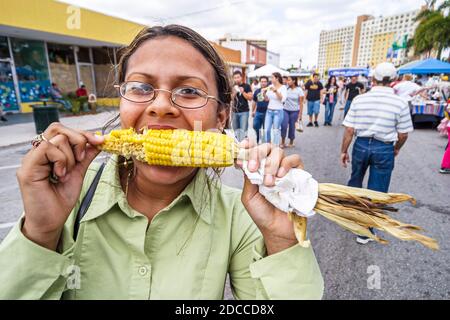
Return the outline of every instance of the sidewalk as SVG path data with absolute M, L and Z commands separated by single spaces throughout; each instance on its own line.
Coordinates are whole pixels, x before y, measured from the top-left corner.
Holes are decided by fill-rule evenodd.
M 5 125 L 0 125 L 0 148 L 1 148 L 24 143 L 29 143 L 36 135 L 34 120 L 29 122 Z M 97 114 L 80 116 L 60 117 L 60 122 L 64 125 L 75 129 L 88 130 L 97 130 L 103 126 L 107 121 L 111 119 L 117 114 L 118 110 L 117 108 L 112 108 Z

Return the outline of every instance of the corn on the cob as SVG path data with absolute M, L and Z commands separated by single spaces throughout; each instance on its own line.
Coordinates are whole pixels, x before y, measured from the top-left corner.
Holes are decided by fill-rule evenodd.
M 145 130 L 143 134 L 138 134 L 132 129 L 126 129 L 124 130 L 113 130 L 110 134 L 105 136 L 105 141 L 101 148 L 104 151 L 125 156 L 127 158 L 134 157 L 140 161 L 146 162 L 151 165 L 178 166 L 207 167 L 223 167 L 233 165 L 235 157 L 235 152 L 239 151 L 233 139 L 226 135 L 211 132 L 201 131 L 192 131 L 180 129 L 172 130 L 161 130 L 153 129 Z
M 243 157 L 242 151 L 231 137 L 218 133 L 177 129 L 173 130 L 146 130 L 141 134 L 137 134 L 132 128 L 123 130 L 114 130 L 109 134 L 105 136 L 105 142 L 99 147 L 104 151 L 121 155 L 127 158 L 133 157 L 151 165 L 209 167 L 224 167 L 233 165 L 234 159 Z M 388 216 L 387 211 L 398 211 L 394 208 L 387 205 L 407 201 L 415 205 L 415 199 L 408 195 L 395 193 L 383 193 L 365 189 L 349 187 L 335 184 L 321 183 L 319 187 L 319 197 L 314 209 L 317 213 L 356 234 L 369 237 L 381 243 L 386 244 L 386 240 L 372 234 L 369 229 L 371 227 L 384 231 L 399 239 L 408 241 L 412 240 L 417 241 L 432 249 L 439 249 L 436 240 L 413 231 L 420 231 L 421 227 L 403 223 Z M 310 244 L 306 239 L 307 219 L 289 212 L 289 217 L 293 223 L 296 236 L 300 244 L 305 247 Z

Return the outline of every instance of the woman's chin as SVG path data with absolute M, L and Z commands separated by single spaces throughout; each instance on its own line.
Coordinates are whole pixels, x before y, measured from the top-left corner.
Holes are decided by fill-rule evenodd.
M 163 184 L 173 184 L 189 176 L 193 169 L 193 168 L 182 167 L 168 166 L 159 166 L 153 165 L 143 164 L 144 175 L 153 181 Z

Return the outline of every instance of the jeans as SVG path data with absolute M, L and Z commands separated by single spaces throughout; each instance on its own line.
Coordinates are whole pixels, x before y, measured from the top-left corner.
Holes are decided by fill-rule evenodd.
M 289 132 L 288 136 L 290 140 L 294 140 L 295 138 L 295 123 L 298 119 L 299 111 L 292 111 L 284 110 L 284 115 L 281 126 L 281 136 L 284 140 L 285 139 L 288 127 L 289 125 Z
M 370 167 L 369 179 L 367 188 L 373 190 L 383 192 L 388 192 L 392 171 L 394 167 L 394 146 L 392 142 L 388 144 L 373 138 L 364 138 L 358 137 L 353 145 L 352 160 L 352 174 L 347 186 L 349 186 L 361 188 L 366 171 Z
M 309 101 L 308 99 L 307 104 L 307 114 L 310 116 L 314 115 L 312 114 L 318 115 L 320 111 L 320 100 L 313 101 Z
M 336 101 L 335 101 L 332 103 L 331 104 L 327 98 L 326 102 L 325 113 L 325 123 L 331 124 L 332 122 L 334 111 L 336 105 Z
M 350 108 L 350 106 L 352 102 L 353 101 L 348 100 L 347 101 L 344 108 L 344 119 L 345 117 L 348 112 Z
M 280 129 L 283 110 L 269 110 L 271 109 L 267 110 L 264 125 L 266 142 L 269 143 L 271 142 L 277 145 L 280 144 Z M 271 135 L 273 138 L 273 140 L 271 140 Z
M 246 136 L 248 128 L 248 124 L 249 112 L 240 112 L 236 113 L 233 113 L 232 118 L 232 128 L 238 141 L 242 141 Z
M 260 138 L 260 131 L 264 124 L 266 112 L 255 112 L 255 115 L 253 121 L 253 128 L 256 132 L 257 141 L 259 144 Z
M 72 106 L 70 102 L 66 100 L 62 99 L 55 99 L 52 101 L 62 104 L 64 108 L 68 111 L 72 111 Z

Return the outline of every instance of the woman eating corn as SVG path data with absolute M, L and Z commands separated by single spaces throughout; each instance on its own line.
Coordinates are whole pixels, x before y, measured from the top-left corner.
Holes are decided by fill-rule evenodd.
M 312 248 L 299 246 L 287 214 L 274 207 L 259 193 L 257 185 L 252 185 L 245 175 L 243 191 L 227 187 L 208 175 L 208 168 L 197 166 L 169 166 L 151 165 L 134 157 L 129 161 L 118 155 L 112 156 L 99 176 L 100 164 L 93 162 L 105 138 L 89 132 L 75 130 L 56 123 L 45 131 L 25 157 L 17 173 L 24 206 L 24 215 L 0 246 L 0 299 L 223 299 L 226 275 L 229 274 L 232 292 L 236 299 L 321 299 L 323 292 L 323 280 Z M 231 89 L 226 65 L 207 40 L 186 27 L 171 25 L 143 29 L 124 51 L 118 64 L 121 128 L 137 131 L 181 129 L 223 132 L 230 116 Z M 248 170 L 255 172 L 265 158 L 264 185 L 273 187 L 275 177 L 282 177 L 292 168 L 303 167 L 298 155 L 286 156 L 280 148 L 268 144 L 255 146 L 245 140 L 240 146 L 249 152 Z M 86 213 L 78 225 L 76 221 L 79 210 L 86 208 L 85 198 L 98 175 L 99 179 Z M 181 149 L 178 156 L 186 156 Z

